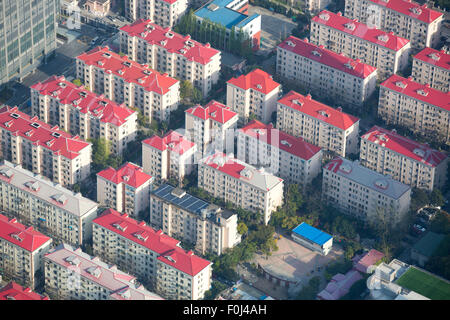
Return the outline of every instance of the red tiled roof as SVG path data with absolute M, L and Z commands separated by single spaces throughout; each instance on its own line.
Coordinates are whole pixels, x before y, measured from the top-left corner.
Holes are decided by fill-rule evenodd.
M 355 269 L 361 272 L 367 272 L 367 269 L 374 264 L 384 257 L 384 254 L 374 249 L 372 249 L 364 255 L 357 263 L 355 267 Z
M 253 120 L 244 127 L 238 130 L 241 132 L 257 139 L 292 154 L 305 160 L 309 159 L 319 152 L 321 148 L 307 142 L 302 138 L 297 138 L 277 129 L 273 128 L 272 124 L 267 125 L 257 120 Z M 272 141 L 273 137 L 278 139 Z
M 49 298 L 41 295 L 32 291 L 30 288 L 25 288 L 14 282 L 10 282 L 9 284 L 4 287 L 0 289 L 0 300 L 49 300 Z
M 331 27 L 340 31 L 354 36 L 371 42 L 395 51 L 399 50 L 409 43 L 408 39 L 403 38 L 396 36 L 391 32 L 389 33 L 375 28 L 371 28 L 355 19 L 351 19 L 343 16 L 340 13 L 336 14 L 326 10 L 324 10 L 311 19 L 314 22 Z M 348 25 L 352 25 L 354 26 L 353 30 L 345 26 Z M 379 39 L 383 37 L 386 37 L 386 42 Z M 322 17 L 329 17 L 326 21 Z
M 162 74 L 153 69 L 149 68 L 147 65 L 143 65 L 131 60 L 125 55 L 122 57 L 118 54 L 113 52 L 107 47 L 97 47 L 89 51 L 84 53 L 77 57 L 77 59 L 84 62 L 85 64 L 94 66 L 97 68 L 105 70 L 105 72 L 114 74 L 129 83 L 134 83 L 142 87 L 147 91 L 154 92 L 163 95 L 168 92 L 169 92 L 172 86 L 179 82 L 179 81 L 171 77 L 166 74 Z
M 450 70 L 450 54 L 446 54 L 445 51 L 439 51 L 429 47 L 426 47 L 421 51 L 414 56 L 415 59 L 418 59 L 430 64 L 434 65 L 447 70 Z
M 35 117 L 32 118 L 26 114 L 19 111 L 17 107 L 12 107 L 6 106 L 0 109 L 0 127 L 11 132 L 13 136 L 19 136 L 31 142 L 35 145 L 39 145 L 57 154 L 59 154 L 69 159 L 73 159 L 80 155 L 82 150 L 90 145 L 90 143 L 83 141 L 77 136 L 72 136 L 64 131 L 59 130 L 58 126 L 52 127 L 44 122 Z M 36 122 L 40 127 L 36 128 L 31 125 Z M 11 114 L 15 114 L 19 116 L 16 120 Z M 59 135 L 57 138 L 54 134 L 55 133 Z
M 227 157 L 224 153 L 220 152 L 216 152 L 215 154 L 210 156 L 206 159 L 205 164 L 226 174 L 238 179 L 242 178 L 241 172 L 247 167 L 235 161 L 235 159 Z M 222 159 L 226 160 L 223 163 L 219 164 L 215 162 L 215 159 Z
M 112 209 L 108 209 L 100 216 L 93 220 L 93 223 L 103 227 L 128 239 L 149 249 L 159 255 L 158 260 L 170 265 L 187 274 L 194 276 L 206 267 L 212 263 L 193 254 L 191 252 L 187 252 L 179 246 L 179 241 L 161 232 L 161 230 L 157 231 L 145 224 L 145 222 L 139 222 L 131 218 L 126 214 L 121 214 Z M 115 227 L 114 224 L 121 224 L 123 231 Z M 176 261 L 174 263 L 165 257 L 170 256 Z
M 1 238 L 22 248 L 30 252 L 33 252 L 52 239 L 33 229 L 33 227 L 27 227 L 19 223 L 14 219 L 9 220 L 6 216 L 0 214 L 0 238 Z
M 414 81 L 409 78 L 407 79 L 395 74 L 379 85 L 388 89 L 421 101 L 441 108 L 447 111 L 450 111 L 450 92 L 445 93 L 436 89 L 430 88 L 430 85 L 423 85 Z
M 117 170 L 111 167 L 97 173 L 97 175 L 106 179 L 115 184 L 124 183 L 135 188 L 137 188 L 141 186 L 148 181 L 153 177 L 145 173 L 144 173 L 142 168 L 136 165 L 129 162 L 127 162 Z
M 211 119 L 218 122 L 223 124 L 227 122 L 237 115 L 237 113 L 233 111 L 228 107 L 223 104 L 213 100 L 207 104 L 203 107 L 199 105 L 194 106 L 186 110 L 185 112 L 204 120 Z
M 278 102 L 279 103 L 313 117 L 325 122 L 340 129 L 345 130 L 349 128 L 360 120 L 356 117 L 338 110 L 314 100 L 311 97 L 311 95 L 304 96 L 294 91 L 290 91 L 290 92 L 281 98 Z
M 369 0 L 372 2 L 384 7 L 391 9 L 395 11 L 427 23 L 430 23 L 434 21 L 438 18 L 443 15 L 443 13 L 427 8 L 426 4 L 422 5 L 418 4 L 418 3 L 406 0 L 391 0 L 387 1 L 379 0 Z M 414 12 L 413 7 L 418 11 Z
M 245 90 L 252 89 L 263 93 L 268 94 L 280 86 L 280 84 L 274 81 L 271 75 L 264 71 L 259 69 L 255 69 L 246 75 L 242 75 L 236 78 L 232 78 L 226 82 L 228 83 Z
M 355 60 L 347 57 L 342 54 L 338 54 L 330 50 L 324 48 L 324 46 L 319 46 L 309 43 L 307 39 L 304 40 L 291 36 L 277 46 L 294 53 L 330 67 L 363 79 L 367 77 L 378 69 L 362 62 L 358 59 Z
M 87 114 L 94 117 L 99 118 L 101 122 L 109 123 L 115 126 L 119 126 L 125 123 L 127 120 L 135 111 L 127 108 L 124 104 L 120 105 L 106 98 L 102 95 L 98 95 L 81 87 L 77 87 L 74 83 L 68 81 L 62 76 L 53 76 L 41 83 L 41 82 L 34 84 L 31 88 L 38 91 L 42 95 L 47 95 L 59 100 L 61 104 L 68 104 L 77 109 L 82 113 Z
M 382 146 L 393 151 L 412 159 L 426 164 L 435 167 L 447 158 L 445 154 L 433 149 L 426 144 L 422 144 L 407 138 L 387 129 L 376 126 L 374 126 L 367 132 L 361 138 Z
M 155 135 L 147 139 L 142 141 L 142 143 L 153 147 L 161 151 L 168 149 L 173 152 L 175 152 L 181 155 L 195 146 L 195 143 L 188 140 L 182 135 L 175 131 L 170 130 L 163 138 Z
M 221 53 L 220 51 L 212 48 L 208 43 L 204 45 L 191 39 L 189 35 L 183 36 L 174 32 L 169 28 L 164 28 L 151 22 L 151 20 L 140 19 L 131 24 L 122 27 L 119 29 L 125 32 L 130 36 L 135 36 L 140 38 L 151 44 L 157 45 L 172 53 L 176 53 L 184 56 L 187 60 L 194 61 L 201 64 L 208 64 L 214 56 Z M 166 36 L 169 31 L 173 35 L 170 37 Z M 187 44 L 188 40 L 192 45 Z M 162 41 L 166 42 L 163 46 Z

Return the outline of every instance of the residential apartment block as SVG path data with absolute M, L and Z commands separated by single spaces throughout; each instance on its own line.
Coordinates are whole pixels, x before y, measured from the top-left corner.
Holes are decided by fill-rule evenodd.
M 450 91 L 450 55 L 443 50 L 439 51 L 428 47 L 413 56 L 412 76 L 414 80 L 422 84 L 429 84 L 431 88 L 446 92 Z
M 18 107 L 12 107 L 6 106 L 0 109 L 0 126 L 1 130 L 0 143 L 0 157 L 16 164 L 20 164 L 25 168 L 31 171 L 42 175 L 57 183 L 66 186 L 81 182 L 89 176 L 92 150 L 92 145 L 82 140 L 77 136 L 73 136 L 59 129 L 59 126 L 52 126 L 42 121 L 38 120 L 37 116 L 31 117 L 24 113 L 19 111 Z
M 307 11 L 311 14 L 315 14 L 321 11 L 327 7 L 331 2 L 331 0 L 306 0 L 304 3 L 304 7 L 306 12 Z
M 134 21 L 138 19 L 148 19 L 164 28 L 169 27 L 174 27 L 179 21 L 183 15 L 187 12 L 189 1 L 187 0 L 125 0 L 125 16 Z
M 43 257 L 51 247 L 52 239 L 33 229 L 33 227 L 27 227 L 19 223 L 16 218 L 9 219 L 5 216 L 0 214 L 0 267 L 3 273 L 13 280 L 32 289 L 36 287 L 42 279 L 35 278 L 39 271 L 44 272 L 43 263 Z
M 60 0 L 23 0 L 19 1 L 0 1 L 0 35 L 0 86 L 11 80 L 21 80 L 36 69 L 41 63 L 46 61 L 50 55 L 52 55 L 57 46 L 56 35 L 57 22 L 60 4 Z
M 277 73 L 284 78 L 293 81 L 317 95 L 321 94 L 334 99 L 343 103 L 355 106 L 360 106 L 371 96 L 375 89 L 377 78 L 377 70 L 376 68 L 360 62 L 359 59 L 354 60 L 326 49 L 322 46 L 318 46 L 310 43 L 307 39 L 302 40 L 295 37 L 291 36 L 277 46 Z
M 340 12 L 336 14 L 329 11 L 325 10 L 311 19 L 311 32 L 310 39 L 311 43 L 318 45 L 322 45 L 327 49 L 331 50 L 337 53 L 341 53 L 347 57 L 355 59 L 359 59 L 364 63 L 377 68 L 379 78 L 383 79 L 403 69 L 407 66 L 411 47 L 409 40 L 381 30 L 343 16 Z
M 186 251 L 179 246 L 180 242 L 163 233 L 161 230 L 157 231 L 146 225 L 144 221 L 140 222 L 130 218 L 125 214 L 121 214 L 114 210 L 109 209 L 94 221 L 94 230 L 93 247 L 94 253 L 102 256 L 105 260 L 115 264 L 133 273 L 142 281 L 155 288 L 156 292 L 167 299 L 188 300 L 195 300 L 203 298 L 204 294 L 211 287 L 211 262 L 194 255 L 192 251 Z
M 84 9 L 96 16 L 104 17 L 107 16 L 110 10 L 111 6 L 111 0 L 87 0 L 84 4 Z
M 371 26 L 394 33 L 401 37 L 409 39 L 412 47 L 419 50 L 425 47 L 435 47 L 439 42 L 441 26 L 444 18 L 443 13 L 427 8 L 427 4 L 422 4 L 409 0 L 347 0 L 345 3 L 345 16 L 351 18 L 355 18 Z
M 311 95 L 304 96 L 294 91 L 291 91 L 278 101 L 277 118 L 277 128 L 291 135 L 298 137 L 302 137 L 305 141 L 329 151 L 344 156 L 349 154 L 358 152 L 359 130 L 359 119 L 349 114 L 342 112 L 341 108 L 335 109 L 312 99 Z
M 174 187 L 168 184 L 164 184 L 152 192 L 150 198 L 150 224 L 161 229 L 164 233 L 195 245 L 195 250 L 203 255 L 209 252 L 220 255 L 227 249 L 235 246 L 241 241 L 241 237 L 237 230 L 237 214 L 214 205 L 191 195 L 182 189 Z
M 227 90 L 226 105 L 239 114 L 240 119 L 246 122 L 250 115 L 254 115 L 263 122 L 267 123 L 271 121 L 273 112 L 276 112 L 276 102 L 280 96 L 281 92 L 281 85 L 273 80 L 271 75 L 260 69 L 255 69 L 246 75 L 242 75 L 236 78 L 233 78 L 227 81 Z
M 216 152 L 215 154 L 208 156 L 201 160 L 198 166 L 198 187 L 203 189 L 215 197 L 228 201 L 241 208 L 255 212 L 261 213 L 264 224 L 268 224 L 272 212 L 282 205 L 283 199 L 283 179 L 266 172 L 263 168 L 258 169 L 240 160 L 234 158 L 221 152 Z
M 175 131 L 170 131 L 163 138 L 156 135 L 142 141 L 142 158 L 143 170 L 158 180 L 165 180 L 174 177 L 181 181 L 185 175 L 187 175 L 191 173 L 194 167 L 194 157 L 197 150 L 196 144 L 186 139 L 186 137 Z
M 379 219 L 385 219 L 386 223 L 393 225 L 401 222 L 409 210 L 411 198 L 411 188 L 404 184 L 393 179 L 389 176 L 378 173 L 363 166 L 357 161 L 352 161 L 338 156 L 324 166 L 323 171 L 322 197 L 325 202 L 345 213 L 367 222 L 373 222 Z
M 96 203 L 86 198 L 82 197 L 80 193 L 75 194 L 59 185 L 44 179 L 40 176 L 11 163 L 4 161 L 0 166 L 0 210 L 18 219 L 28 225 L 32 225 L 37 229 L 55 238 L 74 245 L 80 246 L 87 240 L 91 238 L 92 227 L 91 220 L 96 217 L 98 207 Z
M 130 162 L 126 162 L 117 170 L 111 167 L 97 173 L 97 201 L 101 204 L 132 216 L 136 217 L 142 212 L 149 207 L 149 203 L 150 193 L 154 179 L 153 177 L 143 172 L 142 168 Z
M 97 257 L 93 257 L 81 251 L 81 247 L 76 249 L 64 243 L 63 243 L 46 254 L 44 259 L 45 263 L 45 291 L 52 299 L 59 300 L 163 300 L 160 296 L 146 290 L 141 284 L 137 284 L 136 277 L 119 270 L 115 265 L 109 265 L 102 261 Z
M 265 170 L 273 174 L 282 178 L 287 182 L 298 184 L 303 187 L 314 179 L 321 172 L 323 152 L 321 148 L 307 142 L 301 137 L 297 138 L 277 129 L 274 128 L 272 124 L 267 125 L 256 120 L 253 120 L 244 127 L 237 131 L 237 158 L 249 164 L 256 166 L 263 166 Z
M 410 78 L 407 79 L 397 75 L 393 75 L 380 85 L 380 92 L 378 110 L 378 115 L 389 124 L 400 125 L 406 127 L 415 132 L 429 137 L 433 139 L 450 143 L 450 94 L 429 87 L 429 85 L 423 85 L 414 81 Z
M 109 142 L 110 152 L 116 155 L 122 155 L 126 148 L 128 143 L 135 140 L 137 128 L 137 113 L 123 105 L 119 105 L 101 95 L 99 96 L 66 80 L 63 76 L 53 76 L 43 82 L 39 82 L 31 87 L 31 109 L 32 115 L 39 117 L 42 121 L 52 125 L 56 125 L 61 129 L 71 133 L 79 135 L 83 140 L 102 138 Z
M 169 28 L 164 28 L 147 20 L 140 19 L 129 25 L 120 28 L 120 45 L 121 51 L 128 55 L 131 59 L 140 63 L 148 64 L 150 67 L 159 71 L 168 73 L 172 77 L 189 81 L 202 92 L 203 96 L 207 95 L 213 86 L 218 80 L 221 67 L 221 54 L 219 50 L 211 48 L 210 44 L 202 44 L 191 39 L 189 35 L 183 36 L 174 32 Z
M 150 123 L 153 119 L 161 121 L 168 121 L 170 113 L 178 108 L 180 97 L 179 92 L 180 82 L 166 74 L 161 74 L 155 70 L 131 60 L 126 56 L 122 56 L 112 51 L 107 47 L 98 47 L 82 54 L 76 58 L 77 68 L 77 76 L 84 84 L 88 89 L 99 94 L 103 94 L 108 98 L 118 103 L 125 103 L 128 107 L 138 108 Z
M 426 144 L 422 144 L 400 135 L 395 132 L 376 126 L 374 126 L 366 133 L 361 137 L 360 154 L 360 160 L 361 164 L 373 170 L 383 174 L 389 174 L 392 178 L 410 186 L 430 190 L 443 187 L 446 181 L 448 158 L 445 154 L 431 148 Z
M 0 300 L 49 300 L 49 298 L 34 292 L 29 288 L 25 288 L 16 283 L 12 281 L 1 289 L 0 287 Z
M 209 149 L 222 151 L 225 150 L 234 150 L 234 139 L 235 131 L 239 119 L 239 115 L 228 107 L 214 100 L 213 100 L 204 106 L 196 105 L 190 108 L 185 111 L 185 128 L 191 139 L 197 146 L 197 152 L 201 155 L 205 155 Z

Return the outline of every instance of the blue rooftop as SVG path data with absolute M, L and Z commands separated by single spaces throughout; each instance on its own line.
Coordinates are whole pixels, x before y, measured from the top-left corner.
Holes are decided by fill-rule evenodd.
M 225 7 L 233 0 L 213 0 L 202 7 L 195 12 L 195 15 L 203 19 L 208 19 L 213 22 L 220 24 L 224 26 L 228 29 L 230 29 L 234 26 L 236 26 L 244 20 L 248 18 L 248 16 L 237 11 Z M 251 21 L 254 17 L 259 15 L 253 15 L 251 19 L 247 21 Z M 214 6 L 215 10 L 211 9 Z
M 298 226 L 292 230 L 292 231 L 300 236 L 309 240 L 319 245 L 322 245 L 332 238 L 332 236 L 320 230 L 315 228 L 304 222 Z

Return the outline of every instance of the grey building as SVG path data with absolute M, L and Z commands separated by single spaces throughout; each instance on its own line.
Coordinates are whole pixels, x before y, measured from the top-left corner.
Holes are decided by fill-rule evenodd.
M 11 80 L 18 79 L 20 80 L 31 72 L 35 70 L 38 65 L 52 54 L 56 47 L 56 21 L 59 10 L 59 0 L 0 0 L 0 86 Z

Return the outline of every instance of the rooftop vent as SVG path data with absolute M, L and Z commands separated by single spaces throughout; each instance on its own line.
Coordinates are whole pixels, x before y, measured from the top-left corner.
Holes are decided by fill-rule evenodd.
M 440 55 L 437 53 L 432 53 L 428 55 L 428 57 L 436 61 L 438 61 L 440 59 Z
M 25 135 L 30 137 L 31 135 L 32 137 L 33 131 L 34 130 L 27 130 L 29 131 L 25 132 Z
M 13 123 L 13 121 L 11 120 L 7 121 L 3 124 L 8 128 L 11 127 Z
M 291 147 L 292 145 L 292 144 L 285 140 L 281 140 L 280 144 L 281 143 L 283 145 L 288 146 L 286 147 Z
M 38 191 L 39 189 L 39 183 L 36 181 L 33 182 L 31 181 L 28 182 L 27 183 L 26 181 L 25 186 L 28 188 L 34 191 Z
M 302 104 L 304 103 L 300 101 L 296 99 L 295 99 L 291 102 L 300 106 L 304 105 Z
M 319 57 L 322 55 L 319 51 L 315 50 L 314 49 L 311 53 L 316 56 L 320 56 Z
M 329 117 L 330 115 L 324 110 L 319 110 L 318 113 L 323 116 L 325 117 Z
M 13 171 L 10 169 L 1 169 L 0 172 L 0 174 L 8 178 L 11 178 L 13 175 Z
M 99 103 L 101 105 L 105 106 L 109 103 L 108 102 L 104 100 L 100 100 Z
M 147 24 L 146 27 L 147 30 L 154 30 L 155 27 L 153 25 L 149 24 Z
M 15 113 L 12 113 L 10 114 L 12 118 L 18 119 L 20 116 L 19 115 Z
M 71 255 L 73 256 L 69 256 L 64 259 L 67 262 L 72 265 L 73 265 L 77 266 L 80 262 L 79 258 L 75 256 Z
M 347 23 L 344 25 L 345 27 L 346 28 L 353 31 L 355 28 L 356 27 L 354 23 Z
M 111 57 L 111 54 L 106 52 L 105 53 L 104 52 L 102 56 L 104 57 L 109 58 Z
M 165 40 L 161 40 L 160 43 L 163 47 L 164 46 L 167 44 L 167 41 Z
M 182 48 L 180 49 L 180 53 L 184 54 L 188 51 L 186 49 Z
M 419 95 L 426 96 L 428 95 L 428 91 L 422 90 L 424 89 L 420 89 L 418 90 L 417 91 L 417 92 Z
M 407 84 L 401 81 L 398 81 L 394 84 L 397 86 L 404 89 L 405 88 L 407 87 Z
M 328 21 L 330 17 L 329 14 L 325 13 L 323 13 L 319 15 L 319 18 L 322 20 Z
M 46 142 L 46 144 L 49 148 L 50 147 L 54 144 L 55 140 L 53 139 L 49 140 Z
M 79 94 L 81 95 L 79 96 L 86 97 L 87 96 L 87 92 L 83 91 L 82 90 Z
M 258 84 L 255 86 L 259 89 L 262 89 L 262 86 L 259 84 Z
M 23 241 L 23 238 L 20 236 L 23 235 L 22 232 L 18 232 L 20 233 L 15 233 L 11 234 L 11 237 L 21 242 Z
M 178 198 L 182 198 L 186 193 L 186 191 L 180 188 L 174 188 L 171 193 L 174 196 Z
M 342 164 L 339 168 L 339 170 L 347 174 L 349 174 L 352 170 L 352 168 L 350 164 L 344 164 L 346 163 Z
M 192 41 L 187 40 L 185 43 L 186 45 L 190 47 L 194 47 L 195 45 L 196 44 Z
M 173 38 L 174 36 L 174 34 L 170 32 L 168 32 L 164 35 L 168 38 Z
M 112 226 L 119 230 L 124 231 L 125 231 L 127 227 L 125 223 L 121 222 L 123 223 L 113 223 Z
M 35 122 L 31 123 L 30 125 L 35 128 L 39 128 L 40 126 L 40 124 Z
M 58 203 L 63 204 L 67 201 L 67 197 L 63 194 L 55 194 L 57 195 L 52 195 L 51 198 L 58 202 Z
M 97 277 L 98 279 L 101 274 L 101 269 L 98 267 L 93 266 L 88 268 L 87 267 L 86 272 L 96 277 L 96 279 Z
M 143 232 L 137 232 L 132 235 L 134 236 L 138 239 L 142 241 L 146 241 L 148 239 L 148 235 L 147 235 Z
M 295 43 L 291 42 L 293 41 L 288 40 L 287 43 L 289 46 L 294 47 L 295 47 Z
M 413 7 L 409 9 L 412 13 L 416 15 L 420 15 L 422 13 L 422 9 L 415 7 Z
M 386 42 L 390 39 L 389 38 L 387 34 L 382 34 L 381 36 L 380 34 L 377 38 L 379 41 Z
M 62 82 L 59 82 L 58 85 L 59 86 L 62 88 L 65 88 L 66 87 L 66 83 Z
M 388 188 L 388 184 L 387 180 L 383 180 L 379 179 L 381 180 L 376 180 L 374 183 L 375 186 L 382 189 L 386 189 Z
M 150 75 L 153 73 L 149 70 L 145 70 L 147 69 L 143 70 L 143 73 L 146 75 Z
M 98 60 L 98 65 L 103 66 L 104 66 L 105 63 L 101 60 L 99 62 Z
M 124 61 L 126 62 L 123 62 L 123 65 L 127 66 L 125 67 L 130 67 L 131 65 L 132 64 L 128 61 Z
M 413 151 L 413 153 L 422 158 L 426 157 L 425 156 L 425 151 L 423 149 L 415 148 Z
M 256 129 L 253 131 L 259 135 L 265 135 L 267 130 L 265 129 Z
M 250 179 L 252 175 L 252 171 L 248 168 L 244 168 L 240 173 L 240 175 L 248 179 Z
M 207 9 L 211 11 L 215 11 L 219 9 L 219 8 L 220 7 L 215 4 L 211 4 L 207 6 Z
M 53 131 L 52 136 L 56 138 L 60 138 L 61 136 L 61 134 L 56 132 L 54 132 Z
M 346 63 L 345 62 L 344 66 L 349 69 L 353 69 L 351 70 L 355 69 L 355 65 L 352 65 L 350 61 Z

